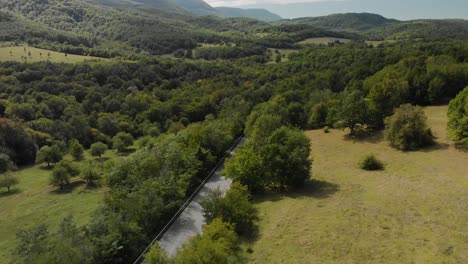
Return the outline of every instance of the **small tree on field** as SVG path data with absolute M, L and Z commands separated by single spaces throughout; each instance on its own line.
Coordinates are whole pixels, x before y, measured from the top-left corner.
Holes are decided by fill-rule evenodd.
M 71 142 L 69 149 L 70 156 L 71 155 L 74 159 L 74 160 L 78 161 L 83 159 L 84 148 L 83 147 L 76 139 L 73 139 Z
M 88 166 L 85 168 L 82 174 L 82 179 L 86 181 L 88 185 L 92 185 L 101 178 L 101 176 L 98 170 L 96 169 L 97 165 L 92 163 L 93 162 L 89 162 Z
M 431 130 L 427 125 L 427 119 L 421 107 L 405 104 L 396 109 L 394 115 L 391 116 L 385 119 L 385 138 L 389 141 L 392 146 L 401 150 L 414 150 L 429 145 L 434 144 L 434 137 Z
M 7 188 L 7 191 L 10 192 L 10 188 L 15 185 L 19 184 L 19 180 L 8 172 L 4 173 L 5 174 L 0 175 L 0 188 Z
M 64 154 L 63 153 L 61 149 L 58 145 L 55 144 L 51 146 L 45 146 L 41 148 L 37 154 L 36 158 L 36 162 L 39 164 L 43 163 L 47 163 L 47 167 L 50 168 L 50 165 L 58 162 L 62 159 Z
M 92 144 L 90 148 L 91 155 L 97 157 L 101 158 L 102 156 L 108 148 L 107 145 L 101 142 L 97 142 L 97 143 Z
M 58 186 L 59 186 L 60 190 L 63 190 L 63 186 L 69 184 L 72 177 L 79 175 L 80 172 L 78 168 L 74 166 L 71 162 L 63 160 L 57 164 L 54 168 L 52 174 L 51 180 L 51 184 Z

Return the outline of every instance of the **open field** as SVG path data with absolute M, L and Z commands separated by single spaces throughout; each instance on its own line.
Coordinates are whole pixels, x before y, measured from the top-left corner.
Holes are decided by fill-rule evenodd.
M 87 60 L 109 60 L 103 58 L 88 56 L 84 56 L 68 54 L 63 53 L 42 49 L 32 47 L 28 46 L 16 46 L 0 45 L 0 61 L 32 62 L 49 61 L 57 63 L 76 63 L 83 62 Z
M 52 186 L 48 183 L 52 171 L 35 165 L 34 167 L 24 168 L 14 173 L 20 181 L 19 185 L 15 186 L 9 195 L 3 188 L 0 193 L 0 264 L 9 263 L 10 253 L 15 247 L 16 232 L 20 229 L 28 228 L 45 223 L 49 225 L 53 231 L 65 216 L 73 215 L 74 219 L 77 224 L 85 224 L 94 210 L 98 207 L 108 189 L 105 187 L 88 187 L 79 177 L 73 178 L 72 183 L 61 192 L 57 192 L 57 187 Z M 85 160 L 76 165 L 82 167 L 87 166 L 87 160 L 95 159 L 85 152 Z M 105 159 L 111 159 L 116 157 L 115 151 L 107 151 L 103 157 Z M 71 156 L 66 158 L 71 160 Z
M 430 124 L 437 138 L 438 145 L 429 149 L 413 152 L 402 152 L 392 149 L 378 136 L 365 141 L 356 141 L 344 138 L 346 132 L 334 130 L 327 134 L 320 130 L 306 132 L 312 141 L 313 169 L 313 182 L 300 191 L 291 194 L 264 196 L 255 201 L 259 212 L 259 235 L 256 241 L 249 245 L 254 250 L 250 256 L 253 263 L 468 263 L 468 154 L 455 149 L 452 142 L 448 140 L 446 133 L 446 106 L 438 106 L 425 108 Z M 385 171 L 369 172 L 359 169 L 357 163 L 367 153 L 373 153 L 387 165 Z
M 323 37 L 321 38 L 310 38 L 302 41 L 297 44 L 304 45 L 319 45 L 321 44 L 326 45 L 329 43 L 336 42 L 334 41 L 339 41 L 343 43 L 347 43 L 351 41 L 352 40 L 341 38 Z

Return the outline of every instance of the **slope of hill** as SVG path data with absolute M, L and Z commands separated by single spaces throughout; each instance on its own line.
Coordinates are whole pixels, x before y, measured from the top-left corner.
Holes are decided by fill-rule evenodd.
M 342 31 L 358 33 L 370 39 L 376 39 L 380 40 L 385 39 L 397 40 L 420 39 L 430 40 L 449 39 L 468 39 L 468 21 L 459 19 L 433 20 L 423 20 L 400 21 L 393 19 L 389 19 L 376 14 L 362 13 L 347 13 L 345 14 L 337 14 L 319 17 L 309 17 L 290 20 L 284 20 L 278 23 L 288 24 L 293 23 L 306 24 L 329 30 Z
M 366 35 L 373 39 L 421 39 L 430 40 L 453 39 L 468 39 L 468 21 L 466 20 L 446 19 L 448 20 L 417 20 L 400 22 L 370 29 L 365 32 Z
M 291 20 L 292 22 L 297 23 L 302 23 L 319 27 L 331 29 L 336 30 L 359 31 L 365 30 L 377 27 L 382 26 L 393 24 L 399 21 L 392 19 L 388 19 L 380 15 L 367 13 L 346 13 L 344 14 L 335 14 L 327 16 L 316 17 L 312 17 L 300 18 Z
M 221 7 L 217 7 L 218 13 L 226 17 L 245 17 L 252 18 L 264 21 L 277 21 L 283 19 L 278 15 L 273 13 L 265 9 L 243 9 L 239 8 Z
M 198 15 L 215 15 L 217 14 L 217 10 L 212 7 L 208 4 L 202 0 L 171 0 L 172 2 L 186 10 L 187 10 L 192 13 Z
M 231 54 L 227 57 L 242 57 L 256 55 L 264 55 L 267 48 L 294 48 L 297 42 L 308 38 L 319 37 L 344 37 L 342 33 L 332 32 L 307 25 L 273 25 L 257 20 L 245 18 L 220 18 L 213 16 L 196 16 L 185 13 L 165 12 L 159 9 L 117 8 L 95 4 L 80 0 L 48 0 L 40 2 L 32 0 L 0 0 L 0 6 L 7 16 L 2 26 L 9 29 L 8 34 L 3 34 L 2 40 L 9 41 L 27 42 L 34 46 L 79 55 L 92 55 L 100 57 L 112 57 L 121 56 L 130 57 L 138 54 L 147 55 L 158 55 L 172 53 L 179 50 L 192 50 L 203 44 L 235 44 L 228 48 L 223 49 L 222 53 Z M 15 32 L 18 22 L 22 25 L 19 32 Z M 47 32 L 42 34 L 37 32 Z

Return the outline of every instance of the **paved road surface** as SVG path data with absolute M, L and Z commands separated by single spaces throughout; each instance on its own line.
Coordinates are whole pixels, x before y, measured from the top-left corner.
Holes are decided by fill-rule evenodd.
M 209 192 L 218 188 L 225 193 L 230 188 L 232 181 L 221 175 L 221 172 L 224 167 L 224 163 L 207 182 L 205 185 L 186 208 L 178 218 L 159 241 L 160 246 L 171 256 L 175 254 L 181 245 L 197 234 L 201 234 L 202 228 L 205 223 L 205 219 L 202 212 L 202 208 L 199 203 L 206 197 Z M 229 156 L 233 155 L 238 146 L 242 145 L 246 141 L 243 138 L 238 145 Z

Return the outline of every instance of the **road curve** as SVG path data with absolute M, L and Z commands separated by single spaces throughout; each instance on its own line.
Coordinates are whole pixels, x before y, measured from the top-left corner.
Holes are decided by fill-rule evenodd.
M 227 179 L 220 174 L 224 167 L 224 162 L 223 165 L 219 167 L 210 179 L 206 183 L 190 203 L 162 237 L 159 241 L 160 247 L 172 256 L 176 254 L 177 250 L 192 237 L 202 233 L 202 226 L 206 223 L 200 203 L 210 192 L 219 188 L 224 193 L 230 188 L 232 181 L 231 179 Z M 245 143 L 246 139 L 242 139 L 229 155 L 228 158 L 232 156 L 238 148 L 240 146 Z

